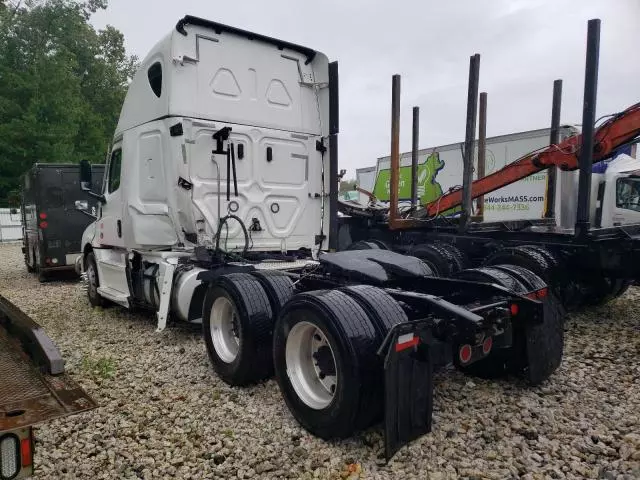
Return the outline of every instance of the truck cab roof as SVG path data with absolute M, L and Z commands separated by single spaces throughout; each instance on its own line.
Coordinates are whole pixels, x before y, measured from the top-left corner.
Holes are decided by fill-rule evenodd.
M 307 134 L 319 134 L 328 121 L 309 107 L 314 86 L 328 83 L 327 68 L 327 57 L 313 49 L 192 16 L 186 16 L 179 21 L 174 29 L 155 45 L 143 61 L 129 87 L 115 134 L 116 139 L 125 131 L 148 122 L 174 116 L 252 125 Z

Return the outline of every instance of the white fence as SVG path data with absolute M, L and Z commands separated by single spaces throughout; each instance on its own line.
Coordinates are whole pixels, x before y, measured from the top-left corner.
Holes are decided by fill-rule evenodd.
M 21 214 L 19 210 L 15 213 L 11 213 L 12 209 L 6 208 L 0 208 L 0 243 L 7 242 L 14 242 L 22 240 L 22 231 Z

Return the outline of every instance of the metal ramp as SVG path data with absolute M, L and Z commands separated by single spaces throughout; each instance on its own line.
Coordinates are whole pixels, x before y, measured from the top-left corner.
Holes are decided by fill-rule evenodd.
M 97 404 L 64 372 L 64 365 L 57 348 L 45 334 L 41 327 L 5 298 L 0 295 L 0 432 L 29 426 L 33 424 L 95 408 Z

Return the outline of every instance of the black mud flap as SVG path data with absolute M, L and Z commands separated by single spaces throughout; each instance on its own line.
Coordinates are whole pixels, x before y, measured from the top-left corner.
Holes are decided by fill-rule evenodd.
M 396 325 L 388 334 L 378 353 L 384 357 L 385 381 L 385 455 L 387 462 L 404 445 L 416 438 L 431 431 L 433 403 L 433 364 L 430 345 L 432 341 L 430 327 L 427 320 Z
M 544 314 L 542 323 L 528 324 L 525 328 L 527 359 L 528 367 L 526 373 L 528 382 L 532 385 L 537 385 L 546 380 L 561 364 L 564 346 L 564 321 L 565 313 L 560 301 L 550 292 L 542 301 Z

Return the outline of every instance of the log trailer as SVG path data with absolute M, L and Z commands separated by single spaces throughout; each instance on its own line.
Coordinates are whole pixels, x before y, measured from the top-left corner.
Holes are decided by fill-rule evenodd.
M 452 362 L 464 372 L 486 376 L 517 374 L 536 385 L 549 377 L 560 364 L 563 350 L 563 319 L 558 303 L 541 278 L 525 268 L 505 263 L 483 271 L 500 280 L 489 282 L 474 270 L 465 278 L 441 278 L 421 259 L 388 250 L 332 251 L 338 235 L 338 64 L 312 49 L 188 15 L 147 56 L 129 87 L 109 156 L 102 193 L 93 195 L 101 202 L 94 223 L 83 233 L 81 264 L 91 305 L 113 303 L 128 308 L 145 308 L 157 313 L 158 332 L 166 327 L 168 318 L 201 324 L 209 358 L 219 377 L 231 385 L 247 385 L 275 376 L 291 413 L 307 430 L 323 438 L 344 437 L 384 419 L 387 458 L 407 442 L 431 429 L 433 369 Z M 82 163 L 80 184 L 89 192 L 92 182 L 89 165 Z
M 0 296 L 0 479 L 5 480 L 24 479 L 32 476 L 34 469 L 33 455 L 34 449 L 33 425 L 53 419 L 89 410 L 96 407 L 94 401 L 65 373 L 64 362 L 56 346 L 39 325 L 4 297 Z
M 527 268 L 545 280 L 567 309 L 601 304 L 624 293 L 629 286 L 640 279 L 640 224 L 615 225 L 601 228 L 602 204 L 614 202 L 625 208 L 640 202 L 640 172 L 632 172 L 614 182 L 595 184 L 591 182 L 593 164 L 605 160 L 621 147 L 637 141 L 640 131 L 640 104 L 633 105 L 623 111 L 609 116 L 597 129 L 595 116 L 600 20 L 589 20 L 582 134 L 558 142 L 557 134 L 560 123 L 560 103 L 561 81 L 557 80 L 554 86 L 551 144 L 547 148 L 531 153 L 493 173 L 473 181 L 473 157 L 478 90 L 479 54 L 471 57 L 464 165 L 462 187 L 444 194 L 434 201 L 401 215 L 398 209 L 398 187 L 399 151 L 398 147 L 400 78 L 394 75 L 392 91 L 391 200 L 389 209 L 373 208 L 360 209 L 350 205 L 341 206 L 340 235 L 343 247 L 351 249 L 387 248 L 419 257 L 441 276 L 469 276 L 468 271 L 460 272 L 470 267 L 487 267 L 507 263 Z M 579 169 L 575 228 L 560 228 L 553 217 L 555 187 L 552 179 L 548 189 L 547 218 L 536 220 L 485 222 L 473 216 L 472 201 L 545 169 L 552 169 L 551 179 L 564 172 Z M 460 206 L 460 215 L 448 216 L 440 214 Z M 481 144 L 486 118 L 481 118 Z M 476 271 L 489 281 L 491 276 Z M 597 202 L 589 202 L 594 195 Z

